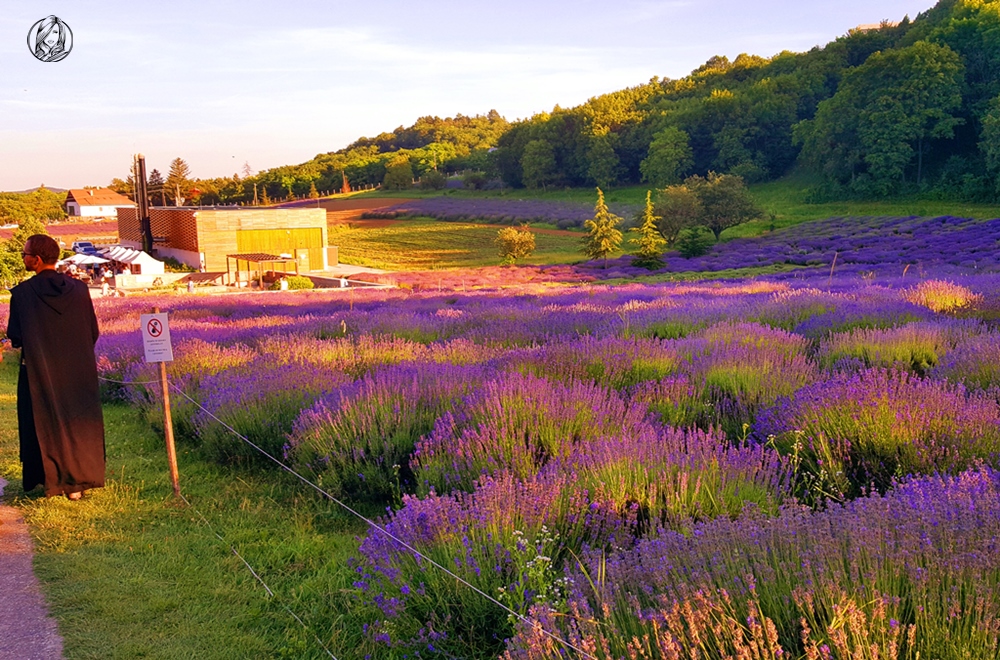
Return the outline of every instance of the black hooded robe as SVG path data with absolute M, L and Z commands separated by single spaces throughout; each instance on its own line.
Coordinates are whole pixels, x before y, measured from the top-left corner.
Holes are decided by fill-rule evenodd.
M 18 384 L 17 410 L 24 491 L 43 483 L 47 497 L 104 486 L 105 477 L 105 437 L 94 347 L 100 332 L 89 291 L 84 283 L 52 270 L 45 270 L 12 289 L 7 334 L 13 346 L 23 349 Z

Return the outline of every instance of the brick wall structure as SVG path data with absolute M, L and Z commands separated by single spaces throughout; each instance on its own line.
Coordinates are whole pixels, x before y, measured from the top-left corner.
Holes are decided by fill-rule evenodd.
M 240 207 L 220 209 L 172 208 L 151 208 L 150 218 L 155 248 L 166 254 L 201 254 L 205 271 L 215 272 L 226 271 L 226 255 L 244 252 L 270 252 L 276 254 L 288 253 L 297 258 L 301 270 L 321 270 L 327 267 L 327 229 L 326 212 L 322 209 L 281 209 Z M 136 209 L 118 209 L 119 239 L 122 243 L 141 244 L 141 235 Z M 197 262 L 188 264 L 197 267 Z

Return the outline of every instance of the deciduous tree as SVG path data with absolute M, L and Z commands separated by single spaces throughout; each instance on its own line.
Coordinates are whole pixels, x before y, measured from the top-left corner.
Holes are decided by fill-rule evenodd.
M 15 230 L 11 238 L 3 242 L 0 246 L 0 286 L 9 287 L 14 285 L 21 281 L 26 274 L 22 258 L 22 254 L 27 240 L 31 235 L 48 233 L 44 224 L 36 218 L 28 218 L 21 221 L 17 230 Z
M 413 176 L 413 170 L 409 159 L 406 155 L 400 154 L 391 159 L 386 165 L 385 170 L 385 176 L 383 180 L 383 188 L 390 190 L 403 190 L 408 189 L 412 186 Z
M 659 232 L 668 245 L 674 245 L 683 230 L 698 223 L 703 216 L 703 207 L 700 200 L 693 190 L 683 184 L 677 184 L 658 191 L 653 213 L 658 217 L 657 226 Z
M 981 139 L 979 145 L 989 171 L 995 177 L 997 190 L 1000 193 L 1000 95 L 991 101 L 987 112 L 982 119 Z
M 612 136 L 608 134 L 594 136 L 591 140 L 587 153 L 587 173 L 591 181 L 599 187 L 609 187 L 615 185 L 618 181 L 620 173 L 620 162 L 612 144 Z
M 686 132 L 674 126 L 670 126 L 654 134 L 653 139 L 650 143 L 647 156 L 640 164 L 640 170 L 643 180 L 652 184 L 657 187 L 662 187 L 678 183 L 681 175 L 692 165 L 692 153 Z
M 523 155 L 521 159 L 522 177 L 524 185 L 530 188 L 544 188 L 555 180 L 556 172 L 556 162 L 552 145 L 547 140 L 532 140 L 525 145 Z
M 947 46 L 919 41 L 910 46 L 873 53 L 862 65 L 847 71 L 836 94 L 819 104 L 815 118 L 797 125 L 795 136 L 803 145 L 803 159 L 844 183 L 854 183 L 858 174 L 866 174 L 867 192 L 886 196 L 904 181 L 907 169 L 916 161 L 915 181 L 919 184 L 923 177 L 923 157 L 930 139 L 950 138 L 962 119 L 953 114 L 962 104 L 963 67 L 959 56 Z
M 754 201 L 741 178 L 733 175 L 720 175 L 710 171 L 707 178 L 697 176 L 689 177 L 684 184 L 695 193 L 701 204 L 702 212 L 698 223 L 712 231 L 717 241 L 725 229 L 738 225 L 761 216 L 763 212 Z

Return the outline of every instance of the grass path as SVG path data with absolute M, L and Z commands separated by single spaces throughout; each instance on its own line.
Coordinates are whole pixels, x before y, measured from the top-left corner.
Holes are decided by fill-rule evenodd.
M 354 657 L 341 651 L 358 647 L 357 633 L 337 628 L 351 579 L 345 558 L 355 550 L 354 537 L 363 531 L 358 523 L 276 474 L 231 473 L 198 460 L 191 448 L 178 447 L 183 492 L 227 541 L 221 543 L 193 511 L 172 501 L 162 441 L 137 411 L 122 405 L 105 406 L 108 447 L 108 484 L 79 502 L 23 494 L 19 486 L 15 410 L 16 366 L 11 352 L 0 366 L 0 475 L 11 482 L 4 500 L 22 510 L 36 543 L 35 570 L 62 635 L 66 659 L 143 658 L 329 658 L 312 635 L 318 635 L 338 658 Z M 232 544 L 275 590 L 272 600 L 230 549 Z M 308 633 L 281 606 L 286 605 L 307 622 Z

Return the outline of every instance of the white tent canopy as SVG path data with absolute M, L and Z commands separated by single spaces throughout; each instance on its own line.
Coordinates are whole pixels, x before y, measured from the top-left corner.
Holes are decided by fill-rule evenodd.
M 78 253 L 62 261 L 62 263 L 70 263 L 78 265 L 91 265 L 108 263 L 108 259 L 103 258 L 93 255 Z
M 139 271 L 143 274 L 164 274 L 164 266 L 163 262 L 156 259 L 142 251 L 122 246 L 116 245 L 101 250 L 100 253 L 104 258 L 115 262 L 131 266 L 137 266 Z

